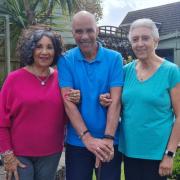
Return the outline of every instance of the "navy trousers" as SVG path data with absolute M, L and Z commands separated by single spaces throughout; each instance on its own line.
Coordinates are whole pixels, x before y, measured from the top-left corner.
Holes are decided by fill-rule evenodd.
M 93 171 L 95 168 L 95 155 L 89 151 L 84 147 L 80 147 L 67 144 L 66 149 L 66 180 L 92 180 Z M 100 175 L 100 180 L 120 180 L 122 155 L 119 151 L 118 153 L 118 148 L 119 147 L 115 146 L 115 154 L 113 160 L 107 163 L 102 163 L 102 165 L 99 173 L 97 169 L 96 168 L 96 173 Z
M 134 158 L 131 158 L 124 156 L 124 165 L 125 179 L 128 180 L 167 180 L 167 177 L 164 177 L 160 176 L 158 172 L 159 168 L 160 161 L 156 160 L 150 160 Z

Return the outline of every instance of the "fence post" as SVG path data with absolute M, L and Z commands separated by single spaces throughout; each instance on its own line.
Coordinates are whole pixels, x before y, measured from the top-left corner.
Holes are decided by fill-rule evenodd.
M 5 35 L 6 41 L 5 39 L 6 49 L 6 58 L 7 72 L 8 74 L 11 70 L 10 59 L 10 31 L 9 20 L 9 16 L 7 15 L 5 15 L 6 25 L 6 29 L 5 33 L 6 31 Z

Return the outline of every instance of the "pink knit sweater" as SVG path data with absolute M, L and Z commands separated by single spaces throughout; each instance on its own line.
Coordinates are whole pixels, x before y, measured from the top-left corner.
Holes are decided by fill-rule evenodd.
M 39 80 L 32 74 L 23 68 L 22 68 L 9 74 L 2 88 L 0 98 L 0 152 L 3 152 L 9 149 L 12 149 L 16 155 L 25 156 L 43 156 L 50 155 L 62 151 L 64 135 L 65 117 L 63 102 L 58 84 L 57 72 L 56 71 L 52 74 L 50 76 L 45 86 L 41 85 Z

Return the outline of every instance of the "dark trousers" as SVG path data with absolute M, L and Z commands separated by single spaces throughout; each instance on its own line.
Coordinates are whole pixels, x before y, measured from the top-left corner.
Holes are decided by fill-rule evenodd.
M 71 145 L 68 144 L 66 147 L 66 180 L 92 180 L 93 171 L 95 166 L 95 155 L 89 151 L 84 147 L 80 147 Z M 113 159 L 113 160 L 108 163 L 102 163 L 101 169 L 100 172 L 100 180 L 120 180 L 121 168 L 122 155 L 118 150 L 117 146 L 115 146 L 115 155 Z M 97 174 L 99 173 L 97 171 L 100 169 L 96 170 Z
M 124 165 L 125 179 L 128 180 L 167 180 L 167 177 L 161 177 L 158 172 L 159 168 L 160 161 L 156 160 L 148 160 L 135 158 L 131 158 L 124 156 Z

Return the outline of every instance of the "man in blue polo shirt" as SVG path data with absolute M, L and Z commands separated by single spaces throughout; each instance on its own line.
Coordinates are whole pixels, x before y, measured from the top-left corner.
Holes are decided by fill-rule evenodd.
M 98 33 L 98 29 L 94 15 L 86 11 L 80 11 L 73 16 L 72 23 L 72 33 L 77 45 L 78 46 L 68 51 L 62 56 L 60 58 L 58 63 L 59 81 L 63 98 L 64 99 L 65 109 L 70 121 L 67 128 L 66 147 L 66 180 L 91 180 L 94 167 L 96 162 L 97 165 L 101 164 L 101 171 L 99 174 L 101 180 L 120 180 L 121 162 L 121 155 L 117 149 L 118 138 L 117 133 L 118 122 L 120 111 L 120 105 L 121 91 L 123 84 L 122 56 L 119 53 L 109 49 L 103 48 L 96 40 Z M 80 90 L 81 96 L 80 104 L 76 105 L 69 101 L 66 97 L 71 88 Z M 111 105 L 107 108 L 100 105 L 99 100 L 99 95 L 109 91 L 112 99 Z

